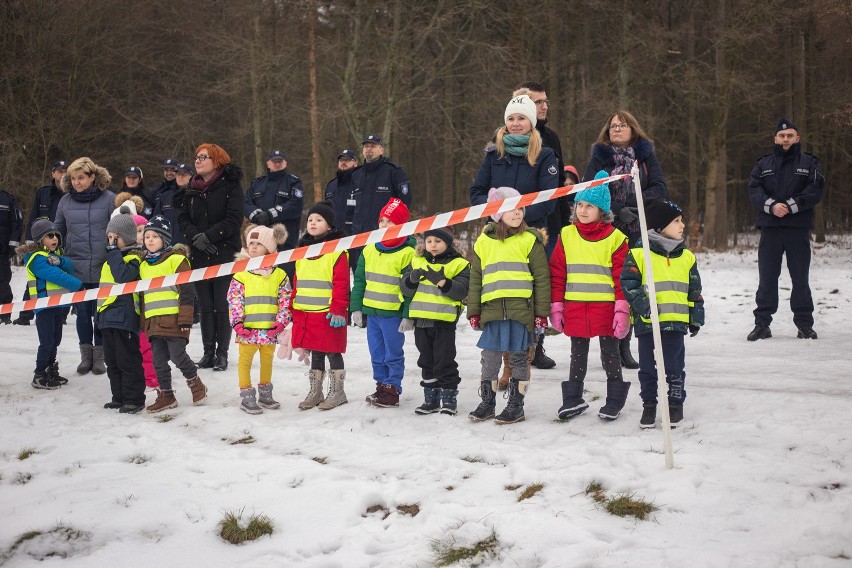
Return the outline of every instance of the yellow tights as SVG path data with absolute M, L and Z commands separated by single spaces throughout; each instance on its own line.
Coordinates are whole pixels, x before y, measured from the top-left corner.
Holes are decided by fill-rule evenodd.
M 260 384 L 266 384 L 271 383 L 273 355 L 275 348 L 275 344 L 262 345 L 252 344 L 239 344 L 238 376 L 240 389 L 248 388 L 252 386 L 251 377 L 251 367 L 255 353 L 260 352 Z

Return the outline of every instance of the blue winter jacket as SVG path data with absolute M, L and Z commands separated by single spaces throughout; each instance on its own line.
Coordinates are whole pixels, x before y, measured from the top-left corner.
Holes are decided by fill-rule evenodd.
M 61 263 L 57 266 L 51 265 L 46 256 L 37 255 L 28 267 L 36 279 L 37 298 L 47 297 L 46 286 L 47 281 L 71 291 L 79 291 L 82 287 L 82 281 L 74 276 L 75 266 L 70 258 L 50 252 L 50 256 L 58 256 Z M 18 251 L 23 253 L 23 260 L 25 267 L 35 252 L 42 249 L 36 242 L 19 247 Z M 36 313 L 49 308 L 40 308 L 35 310 Z
M 136 306 L 133 299 L 133 293 L 116 296 L 114 301 L 102 311 L 96 312 L 96 324 L 99 329 L 109 328 L 125 330 L 136 334 L 140 333 L 140 317 L 136 310 Z M 141 249 L 134 246 L 123 252 L 117 249 L 108 251 L 106 261 L 116 283 L 125 283 L 139 280 L 141 256 Z M 131 256 L 128 262 L 124 262 L 124 256 Z

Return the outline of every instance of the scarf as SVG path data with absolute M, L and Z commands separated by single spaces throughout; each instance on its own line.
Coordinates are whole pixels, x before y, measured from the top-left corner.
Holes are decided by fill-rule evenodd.
M 145 260 L 150 264 L 156 264 L 160 259 L 162 255 L 172 250 L 171 246 L 162 249 L 154 253 L 151 252 L 145 249 Z
M 199 191 L 202 193 L 206 193 L 211 186 L 223 176 L 223 168 L 219 168 L 212 176 L 209 180 L 205 181 L 201 175 L 196 174 L 192 179 L 190 183 L 190 187 L 195 190 Z
M 520 157 L 527 156 L 529 148 L 530 135 L 528 134 L 523 135 L 509 134 L 504 134 L 503 139 L 503 143 L 507 154 Z
M 684 242 L 682 239 L 678 240 L 669 238 L 662 235 L 655 230 L 652 229 L 648 231 L 648 236 L 649 242 L 659 245 L 668 255 Z
M 100 189 L 93 184 L 91 187 L 81 192 L 72 189 L 72 190 L 69 194 L 72 200 L 82 203 L 86 203 L 91 202 L 97 199 L 102 193 Z
M 612 203 L 611 201 L 612 211 L 617 212 L 622 208 L 630 198 L 635 196 L 635 191 L 632 178 L 626 178 L 609 183 Z M 633 147 L 621 147 L 613 146 L 613 161 L 615 166 L 609 175 L 630 174 L 635 160 L 635 152 Z M 635 233 L 639 231 L 639 222 L 637 220 L 624 227 L 629 233 Z

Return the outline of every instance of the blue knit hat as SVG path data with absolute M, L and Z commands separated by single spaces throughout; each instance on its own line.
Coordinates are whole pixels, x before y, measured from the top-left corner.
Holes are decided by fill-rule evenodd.
M 611 212 L 611 197 L 608 183 L 597 186 L 587 188 L 575 194 L 574 199 L 575 203 L 581 201 L 594 205 L 603 211 L 604 215 Z M 599 179 L 609 177 L 609 174 L 605 170 L 601 170 L 596 174 L 594 179 Z

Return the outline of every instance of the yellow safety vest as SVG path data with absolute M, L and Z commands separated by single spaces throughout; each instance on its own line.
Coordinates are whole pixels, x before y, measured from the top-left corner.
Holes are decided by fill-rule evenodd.
M 179 313 L 179 291 L 177 286 L 168 286 L 154 291 L 146 291 L 141 293 L 144 299 L 144 317 L 148 318 Z M 183 261 L 188 260 L 181 254 L 172 254 L 165 261 L 153 265 L 145 261 L 140 262 L 140 278 L 144 280 L 176 273 L 178 268 Z
M 482 280 L 481 299 L 482 303 L 502 298 L 532 298 L 534 278 L 529 269 L 529 256 L 537 238 L 531 233 L 525 231 L 500 241 L 484 234 L 480 235 L 474 245 L 474 250 L 481 260 Z
M 348 250 L 329 253 L 312 259 L 300 259 L 296 261 L 295 266 L 297 277 L 297 290 L 292 302 L 293 308 L 308 312 L 328 312 L 332 298 L 334 266 L 343 253 L 348 260 Z
M 403 302 L 403 297 L 400 287 L 400 280 L 403 270 L 410 265 L 416 251 L 412 247 L 406 246 L 391 252 L 378 250 L 376 245 L 369 245 L 363 249 L 366 283 L 363 301 L 363 305 L 371 308 L 392 311 L 399 310 Z
M 247 271 L 235 274 L 233 278 L 242 283 L 244 287 L 244 316 L 243 323 L 244 327 L 252 329 L 270 329 L 275 323 L 278 312 L 279 290 L 282 283 L 286 277 L 286 272 L 276 267 L 267 277 Z
M 621 231 L 616 230 L 602 240 L 593 242 L 585 240 L 579 233 L 574 224 L 562 228 L 560 236 L 566 258 L 567 275 L 564 300 L 591 302 L 615 302 L 614 284 L 612 272 L 612 256 L 628 239 Z M 570 263 L 567 258 L 570 254 Z
M 420 282 L 409 306 L 409 317 L 451 322 L 455 322 L 463 302 L 453 300 L 445 296 L 436 285 L 424 279 Z M 439 265 L 430 265 L 425 258 L 418 256 L 412 260 L 412 269 L 422 269 L 427 270 L 430 266 L 443 267 L 446 278 L 450 279 L 456 276 L 470 264 L 463 258 L 456 258 L 445 264 Z
M 104 262 L 101 272 L 100 281 L 100 287 L 116 284 L 108 262 Z M 116 300 L 116 296 L 110 296 L 106 298 L 97 298 L 97 310 L 99 313 L 103 311 Z M 139 314 L 139 297 L 138 293 L 132 293 L 136 313 Z M 131 259 L 138 259 L 138 257 L 131 255 L 122 257 L 125 263 L 129 263 Z
M 27 284 L 30 296 L 30 297 L 34 299 L 38 297 L 37 278 L 30 270 L 30 265 L 37 256 L 49 257 L 49 252 L 42 250 L 40 250 L 33 253 L 30 257 L 26 265 L 28 280 Z M 71 291 L 52 282 L 45 280 L 44 279 L 46 296 L 49 297 L 66 293 L 70 293 Z
M 653 272 L 655 281 L 656 299 L 660 322 L 667 321 L 689 323 L 689 310 L 695 304 L 688 299 L 689 275 L 691 268 L 695 263 L 695 255 L 687 249 L 678 257 L 668 258 L 652 252 L 651 256 Z M 646 285 L 646 273 L 644 269 L 644 254 L 642 248 L 631 249 L 635 263 L 642 276 L 642 285 Z M 651 320 L 641 317 L 642 321 L 650 324 Z

